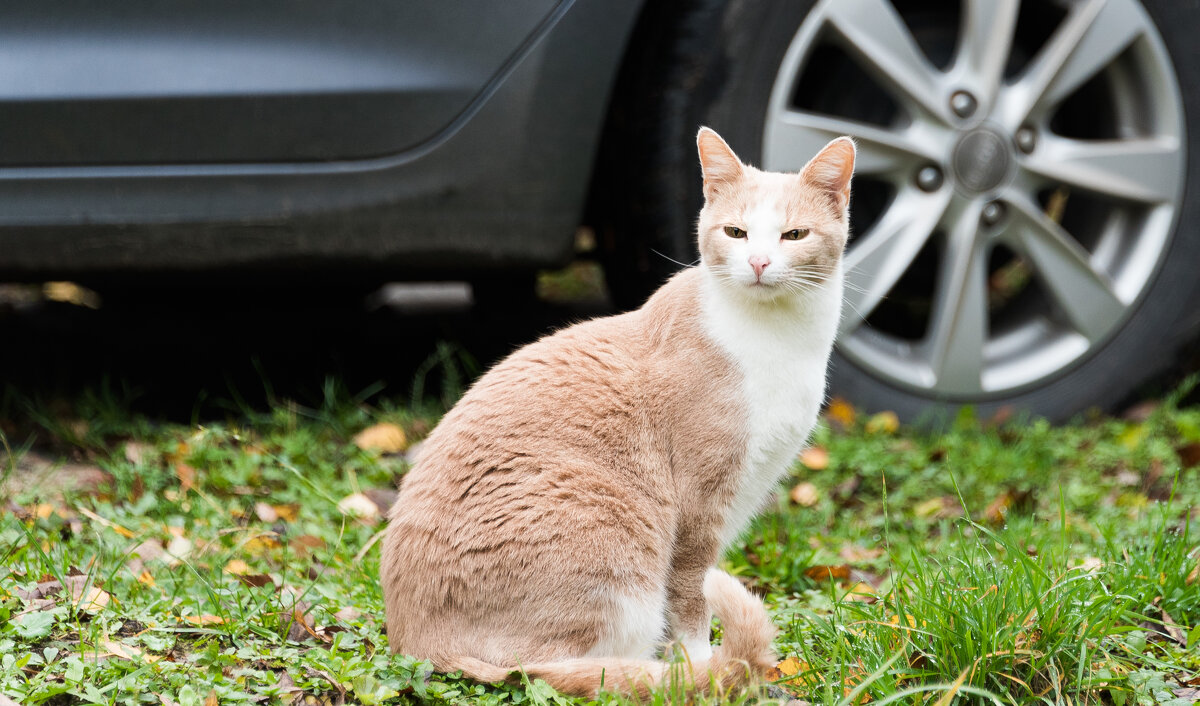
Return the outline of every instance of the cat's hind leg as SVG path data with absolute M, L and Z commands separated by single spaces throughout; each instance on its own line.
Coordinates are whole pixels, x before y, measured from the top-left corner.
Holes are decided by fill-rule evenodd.
M 667 627 L 665 590 L 643 591 L 630 587 L 606 591 L 607 595 L 604 599 L 609 606 L 607 620 L 601 629 L 599 639 L 585 654 L 589 657 L 618 657 L 632 659 L 653 659 L 664 644 Z

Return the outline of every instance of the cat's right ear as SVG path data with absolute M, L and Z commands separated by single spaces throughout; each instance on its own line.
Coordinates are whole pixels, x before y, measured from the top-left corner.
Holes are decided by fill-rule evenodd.
M 704 184 L 704 192 L 706 199 L 710 197 L 723 186 L 737 182 L 744 174 L 744 167 L 736 155 L 722 138 L 713 130 L 707 127 L 701 127 L 697 136 L 697 145 L 702 168 Z

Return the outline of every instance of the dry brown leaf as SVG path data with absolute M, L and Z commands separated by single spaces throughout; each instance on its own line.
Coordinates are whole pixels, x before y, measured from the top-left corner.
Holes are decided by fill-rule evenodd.
M 334 617 L 338 620 L 344 622 L 351 622 L 357 619 L 361 616 L 361 612 L 352 606 L 347 606 L 334 613 Z
M 850 429 L 854 424 L 857 416 L 854 407 L 847 401 L 839 397 L 835 397 L 829 404 L 826 411 L 826 415 L 830 421 L 840 426 L 843 430 Z
M 219 706 L 219 698 L 215 690 L 211 690 L 205 699 L 204 706 Z
M 819 581 L 844 580 L 849 578 L 851 569 L 848 565 L 839 565 L 835 566 L 825 565 L 814 565 L 804 570 L 804 575 L 812 580 Z
M 369 498 L 365 494 L 358 492 L 347 496 L 338 503 L 338 510 L 344 514 L 368 520 L 380 518 L 381 509 Z
M 893 434 L 898 431 L 900 424 L 898 417 L 893 411 L 885 411 L 874 415 L 866 421 L 865 428 L 866 432 L 870 434 Z
M 1177 642 L 1179 646 L 1186 649 L 1187 645 L 1187 637 L 1184 632 L 1170 614 L 1160 608 L 1163 620 L 1164 628 L 1166 632 L 1171 638 Z
M 368 451 L 375 451 L 385 454 L 402 453 L 407 446 L 407 438 L 402 428 L 395 424 L 385 422 L 376 424 L 361 431 L 353 437 L 353 442 L 358 448 Z
M 197 626 L 220 625 L 225 623 L 224 617 L 208 614 L 198 616 L 182 616 L 180 619 L 181 622 L 185 622 Z
M 793 487 L 789 494 L 790 499 L 796 504 L 805 507 L 811 507 L 817 503 L 820 495 L 818 490 L 815 485 L 810 482 L 802 482 Z
M 1180 458 L 1183 467 L 1189 469 L 1200 465 L 1200 442 L 1192 442 L 1176 447 L 1176 451 Z
M 804 466 L 812 470 L 820 471 L 826 469 L 829 464 L 829 455 L 827 450 L 820 446 L 812 446 L 803 450 L 800 455 L 800 459 Z
M 1200 580 L 1200 563 L 1196 563 L 1198 564 L 1190 571 L 1185 580 L 1186 585 L 1191 585 L 1195 583 Z
M 310 553 L 315 550 L 324 549 L 326 544 L 322 538 L 309 534 L 294 536 L 289 541 L 289 545 L 294 551 Z

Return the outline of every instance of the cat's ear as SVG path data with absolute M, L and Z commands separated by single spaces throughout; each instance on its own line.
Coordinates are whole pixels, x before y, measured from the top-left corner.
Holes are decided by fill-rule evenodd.
M 707 127 L 701 127 L 697 136 L 697 143 L 704 181 L 704 192 L 707 199 L 722 186 L 733 183 L 740 179 L 744 172 L 744 167 L 736 155 L 722 138 L 713 130 Z
M 854 143 L 849 137 L 839 137 L 832 141 L 807 164 L 801 172 L 801 177 L 811 184 L 827 192 L 833 199 L 839 213 L 843 213 L 849 204 L 851 180 L 854 169 L 856 150 Z

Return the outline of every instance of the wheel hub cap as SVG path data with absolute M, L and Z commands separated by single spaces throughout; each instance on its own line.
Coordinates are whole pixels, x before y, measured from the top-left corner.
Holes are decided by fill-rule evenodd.
M 1009 174 L 1013 160 L 1007 140 L 997 132 L 987 127 L 982 127 L 965 133 L 954 148 L 951 162 L 956 182 L 963 190 L 973 194 L 988 192 L 1001 185 Z

